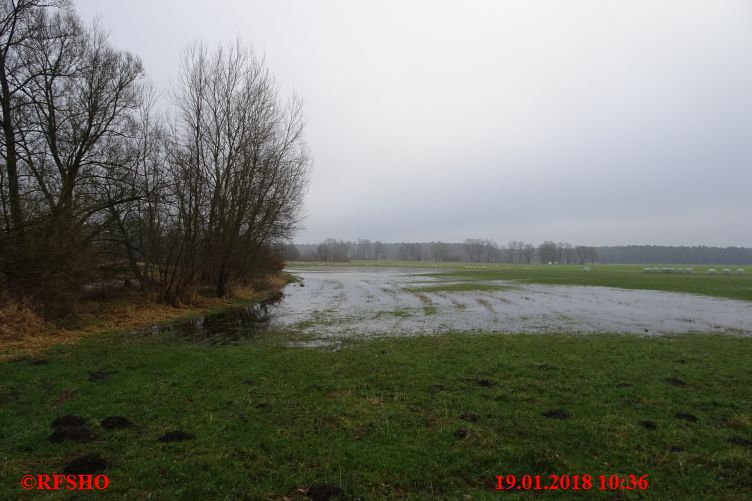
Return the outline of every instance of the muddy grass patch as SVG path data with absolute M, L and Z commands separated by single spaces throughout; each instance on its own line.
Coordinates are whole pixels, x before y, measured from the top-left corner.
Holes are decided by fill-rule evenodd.
M 158 440 L 158 442 L 164 442 L 162 443 L 171 442 L 177 442 L 190 440 L 194 440 L 195 436 L 193 434 L 186 432 L 182 430 L 173 430 L 161 436 Z
M 657 423 L 651 420 L 642 420 L 640 421 L 639 422 L 640 426 L 646 429 L 651 430 L 656 430 L 658 426 Z
M 685 420 L 691 422 L 696 422 L 698 421 L 698 417 L 688 412 L 681 411 L 676 413 L 675 414 L 675 418 Z
M 459 419 L 469 422 L 475 423 L 479 421 L 480 417 L 478 414 L 471 412 L 467 412 L 460 415 Z
M 452 303 L 455 308 L 459 310 L 465 310 L 467 307 L 467 305 L 455 299 L 452 299 Z
M 669 377 L 664 379 L 664 382 L 670 385 L 678 387 L 687 387 L 688 385 L 685 381 L 679 378 L 675 377 Z
M 476 302 L 485 308 L 490 312 L 492 313 L 496 313 L 496 312 L 493 308 L 490 301 L 484 298 L 482 298 L 478 297 L 477 299 L 476 297 Z
M 566 411 L 562 409 L 553 409 L 542 413 L 542 417 L 543 416 L 550 419 L 565 420 L 570 419 L 571 415 Z
M 742 437 L 736 436 L 732 436 L 726 441 L 730 444 L 735 446 L 746 447 L 752 447 L 752 441 L 749 440 Z
M 477 379 L 476 382 L 477 385 L 483 387 L 489 388 L 491 387 L 495 387 L 497 383 L 495 381 L 488 379 Z
M 108 376 L 110 374 L 106 371 L 102 370 L 96 370 L 98 371 L 91 372 L 88 377 L 89 382 L 97 382 L 105 380 Z
M 469 433 L 468 429 L 464 428 L 458 428 L 453 434 L 453 436 L 457 438 L 462 439 L 466 438 L 469 434 Z
M 423 293 L 415 293 L 416 297 L 420 300 L 423 305 L 423 310 L 425 315 L 432 315 L 436 313 L 436 307 L 432 299 L 427 295 Z

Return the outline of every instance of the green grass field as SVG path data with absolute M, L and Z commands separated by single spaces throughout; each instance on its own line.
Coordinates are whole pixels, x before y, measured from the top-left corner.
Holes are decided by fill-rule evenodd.
M 745 338 L 699 335 L 651 338 L 629 336 L 455 335 L 350 342 L 338 351 L 285 347 L 289 334 L 270 334 L 262 339 L 234 346 L 210 346 L 166 337 L 101 336 L 74 346 L 55 347 L 42 355 L 47 364 L 23 359 L 0 364 L 0 423 L 3 434 L 0 499 L 28 499 L 17 483 L 24 473 L 59 473 L 72 457 L 95 452 L 108 462 L 109 496 L 121 499 L 298 499 L 309 486 L 326 485 L 340 489 L 345 499 L 494 499 L 529 495 L 494 493 L 496 474 L 648 475 L 649 488 L 641 493 L 590 492 L 590 497 L 609 499 L 749 499 L 752 495 L 752 390 L 752 344 Z M 50 443 L 51 421 L 68 413 L 85 417 L 93 441 Z M 125 416 L 135 427 L 109 432 L 98 423 L 109 415 Z M 166 444 L 157 439 L 174 429 L 191 433 L 195 439 Z M 576 493 L 558 492 L 555 499 L 580 498 Z M 44 498 L 66 497 L 67 493 L 44 494 Z M 91 373 L 105 373 L 91 382 Z
M 118 499 L 326 499 L 325 493 L 340 495 L 331 499 L 490 499 L 546 496 L 557 499 L 752 499 L 752 342 L 746 337 L 696 334 L 683 336 L 466 334 L 344 341 L 337 349 L 292 347 L 288 342 L 306 339 L 294 332 L 268 332 L 236 345 L 210 345 L 168 333 L 159 335 L 101 334 L 74 344 L 44 349 L 31 356 L 0 361 L 0 499 L 69 498 L 71 492 L 25 492 L 18 483 L 24 474 L 61 473 L 74 458 L 95 453 L 105 461 L 110 483 L 107 496 Z M 636 266 L 593 266 L 589 274 L 574 266 L 449 265 L 430 273 L 451 283 L 420 283 L 416 295 L 435 287 L 435 291 L 483 290 L 489 280 L 519 280 L 540 283 L 596 285 L 678 291 L 751 300 L 749 276 L 708 276 L 695 266 L 696 275 L 651 275 Z M 647 475 L 649 486 L 645 491 L 533 492 L 496 493 L 496 475 L 560 475 Z M 55 432 L 52 421 L 67 414 L 84 417 L 86 426 Z M 125 416 L 134 426 L 108 431 L 103 418 Z M 164 442 L 159 439 L 174 430 L 188 433 L 188 440 Z

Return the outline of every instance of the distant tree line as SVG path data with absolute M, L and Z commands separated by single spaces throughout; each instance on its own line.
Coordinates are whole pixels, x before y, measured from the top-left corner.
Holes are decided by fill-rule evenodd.
M 582 264 L 598 263 L 611 264 L 752 264 L 752 249 L 740 247 L 678 246 L 659 246 L 643 245 L 595 247 L 545 241 L 537 246 L 523 241 L 511 241 L 502 246 L 489 239 L 468 239 L 461 243 L 430 242 L 418 243 L 413 242 L 387 243 L 362 239 L 353 242 L 330 239 L 318 244 L 287 244 L 284 253 L 288 259 L 332 261 L 365 260 L 383 260 L 517 263 L 527 264 L 534 263 Z
M 284 253 L 287 259 L 292 260 L 344 261 L 355 260 L 388 260 L 454 262 L 518 263 L 527 264 L 541 262 L 569 264 L 583 264 L 597 262 L 598 254 L 594 247 L 583 246 L 547 241 L 537 246 L 521 241 L 511 241 L 504 247 L 489 239 L 470 238 L 461 243 L 431 242 L 420 243 L 416 242 L 385 243 L 378 241 L 373 242 L 367 239 L 359 239 L 354 242 L 337 240 L 330 238 L 319 244 L 288 244 Z
M 274 81 L 263 61 L 240 43 L 211 50 L 196 42 L 185 51 L 166 113 L 155 113 L 156 93 L 146 79 L 138 56 L 112 48 L 102 27 L 86 27 L 68 2 L 63 0 L 1 0 L 0 11 L 0 295 L 39 305 L 48 315 L 66 314 L 84 287 L 120 276 L 130 277 L 143 290 L 154 290 L 164 303 L 188 302 L 200 289 L 221 297 L 257 274 L 281 264 L 272 249 L 292 237 L 308 180 L 309 158 L 303 136 L 303 118 L 299 100 L 281 103 Z
M 665 246 L 632 245 L 628 246 L 620 246 L 598 247 L 599 262 L 606 263 L 642 264 L 646 263 L 663 264 L 737 264 L 741 265 L 752 264 L 752 249 L 740 247 L 681 246 Z

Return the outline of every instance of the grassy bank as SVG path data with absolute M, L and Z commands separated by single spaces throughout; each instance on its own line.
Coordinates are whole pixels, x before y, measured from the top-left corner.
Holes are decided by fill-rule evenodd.
M 0 499 L 28 498 L 17 483 L 23 474 L 60 472 L 76 456 L 96 452 L 106 461 L 110 496 L 122 499 L 158 498 L 294 499 L 327 491 L 355 499 L 463 499 L 490 499 L 528 497 L 527 493 L 494 493 L 496 474 L 647 474 L 650 485 L 642 494 L 591 492 L 590 497 L 665 499 L 750 499 L 752 489 L 752 377 L 749 370 L 752 346 L 748 338 L 703 335 L 651 338 L 616 336 L 451 335 L 352 342 L 337 350 L 288 347 L 289 335 L 270 333 L 260 340 L 232 346 L 210 346 L 171 338 L 118 335 L 83 340 L 76 346 L 52 347 L 36 358 L 0 362 L 0 424 L 3 434 Z M 50 443 L 51 421 L 68 413 L 85 417 L 90 441 Z M 124 415 L 135 426 L 110 432 L 100 425 L 102 418 Z M 160 442 L 160 436 L 178 429 L 194 437 L 184 441 Z M 560 491 L 553 498 L 582 497 Z
M 584 272 L 582 266 L 574 265 L 548 265 L 534 264 L 530 265 L 506 264 L 408 262 L 396 261 L 355 261 L 348 263 L 290 263 L 290 267 L 331 266 L 373 266 L 427 268 L 437 268 L 443 271 L 431 273 L 434 277 L 450 280 L 482 281 L 497 280 L 515 280 L 532 283 L 564 285 L 582 285 L 679 292 L 746 300 L 752 300 L 752 269 L 745 275 L 706 274 L 708 269 L 713 268 L 719 271 L 730 266 L 695 266 L 693 274 L 644 273 L 644 265 L 589 265 L 591 272 Z M 463 290 L 482 290 L 483 284 L 480 288 L 467 284 Z M 462 290 L 462 286 L 446 286 L 442 290 Z M 731 267 L 733 271 L 738 267 Z
M 29 308 L 15 304 L 0 305 L 0 360 L 37 352 L 46 347 L 62 344 L 73 344 L 85 337 L 123 331 L 131 331 L 235 308 L 244 304 L 262 301 L 279 293 L 286 284 L 296 279 L 291 275 L 284 273 L 278 276 L 261 277 L 249 286 L 236 290 L 231 298 L 197 296 L 191 304 L 174 307 L 156 302 L 154 295 L 133 290 L 118 288 L 99 289 L 87 294 L 77 304 L 69 316 L 54 323 L 45 321 Z

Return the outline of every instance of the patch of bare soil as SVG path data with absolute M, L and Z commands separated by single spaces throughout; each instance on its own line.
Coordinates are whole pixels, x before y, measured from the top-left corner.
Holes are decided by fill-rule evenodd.
M 87 455 L 77 457 L 73 459 L 65 466 L 64 473 L 67 474 L 95 474 L 100 473 L 107 469 L 109 465 L 106 460 L 96 453 L 86 454 Z
M 307 488 L 304 493 L 306 497 L 316 501 L 328 501 L 326 500 L 341 498 L 344 494 L 343 490 L 335 485 L 325 484 L 319 484 L 317 485 L 313 485 Z
M 54 430 L 49 436 L 48 440 L 53 443 L 60 443 L 66 441 L 70 441 L 80 443 L 87 443 L 93 441 L 96 437 L 92 431 L 88 427 L 84 418 L 76 415 L 64 415 L 55 419 L 51 424 Z

